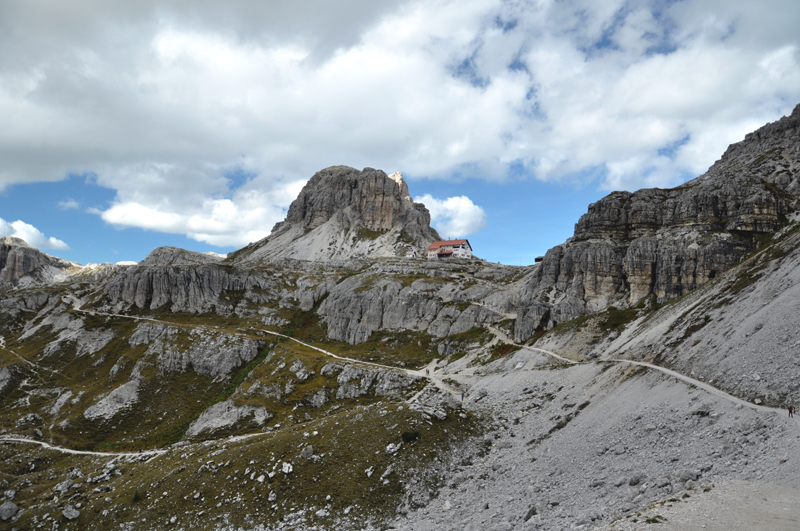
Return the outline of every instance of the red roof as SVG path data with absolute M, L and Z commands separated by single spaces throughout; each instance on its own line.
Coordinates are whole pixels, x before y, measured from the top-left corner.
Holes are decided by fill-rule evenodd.
M 438 249 L 439 247 L 446 246 L 460 245 L 466 242 L 468 243 L 468 239 L 458 239 L 456 240 L 440 241 L 436 241 L 431 244 L 428 248 L 430 250 Z

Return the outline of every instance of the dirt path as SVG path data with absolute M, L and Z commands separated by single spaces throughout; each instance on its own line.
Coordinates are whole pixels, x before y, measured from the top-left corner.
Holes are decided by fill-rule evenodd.
M 640 366 L 658 371 L 695 386 L 709 393 L 732 402 L 749 408 L 758 411 L 788 416 L 788 412 L 781 408 L 772 408 L 765 406 L 757 405 L 725 392 L 705 382 L 695 379 L 673 370 L 650 363 L 621 359 L 610 359 L 605 361 L 635 365 Z M 508 336 L 501 331 L 489 325 L 489 330 L 500 337 L 505 337 L 507 342 L 525 349 L 537 351 L 543 353 L 556 359 L 573 365 L 583 363 L 566 358 L 547 350 L 539 348 L 521 345 L 513 342 Z M 800 426 L 800 418 L 794 418 L 795 422 Z
M 251 330 L 265 333 L 292 341 L 338 360 L 404 373 L 410 376 L 428 379 L 429 383 L 405 402 L 414 403 L 421 397 L 431 384 L 458 399 L 461 394 L 443 382 L 436 373 L 438 359 L 434 358 L 425 368 L 416 370 L 393 367 L 336 355 L 325 349 L 304 342 L 292 337 L 271 330 L 252 328 Z M 756 405 L 729 394 L 706 383 L 684 375 L 678 372 L 645 362 L 619 359 L 610 359 L 615 363 L 625 363 L 640 366 L 659 371 L 702 389 L 707 392 L 749 408 L 765 412 L 782 414 L 783 410 Z M 148 456 L 157 457 L 167 452 L 167 450 L 155 450 L 138 453 L 124 453 L 80 451 L 52 445 L 44 442 L 26 438 L 2 436 L 0 441 L 19 443 L 35 444 L 59 452 L 78 455 L 89 455 L 109 457 L 137 457 Z M 516 346 L 529 350 L 540 352 L 562 362 L 574 365 L 580 362 L 566 358 L 547 350 L 515 343 L 504 333 L 495 327 L 487 326 L 496 337 Z M 182 327 L 187 325 L 145 317 L 113 314 L 83 310 L 77 304 L 73 310 L 87 314 L 132 319 Z M 4 338 L 0 337 L 0 347 L 20 358 L 34 368 L 35 364 L 6 348 Z M 189 325 L 195 328 L 213 329 L 219 331 L 219 327 L 210 327 L 203 325 Z M 233 335 L 243 335 L 238 333 L 227 332 Z M 800 424 L 800 419 L 794 420 Z M 260 433 L 251 436 L 264 435 Z
M 21 443 L 36 444 L 48 449 L 64 453 L 78 455 L 88 455 L 108 457 L 144 457 L 151 456 L 155 458 L 167 452 L 167 450 L 155 450 L 127 453 L 100 452 L 88 451 L 82 451 L 51 445 L 42 441 L 22 437 L 0 436 L 0 441 L 8 442 Z
M 413 377 L 421 377 L 426 378 L 440 390 L 457 398 L 461 395 L 442 381 L 435 373 L 436 363 L 436 358 L 425 368 L 416 370 L 393 367 L 336 355 L 325 349 L 314 346 L 287 335 L 265 329 L 252 328 L 253 331 L 258 331 L 293 341 L 306 347 L 317 351 L 335 359 L 403 373 Z M 695 379 L 677 372 L 651 363 L 620 359 L 610 359 L 611 362 L 632 364 L 656 370 L 693 385 L 715 395 L 733 402 L 762 412 L 779 413 L 785 413 L 782 409 L 772 408 L 757 405 L 729 394 L 707 383 Z M 573 365 L 583 363 L 559 355 L 553 352 L 540 348 L 522 345 L 514 342 L 507 334 L 492 326 L 486 327 L 497 337 L 510 344 L 529 350 L 540 352 L 561 362 Z M 99 315 L 154 322 L 174 326 L 187 326 L 182 324 L 145 317 L 114 314 L 81 310 L 79 306 L 74 306 L 75 311 L 92 315 Z M 426 389 L 422 389 L 408 400 L 409 403 L 417 400 Z M 210 328 L 203 325 L 192 325 L 199 328 Z M 800 417 L 796 421 L 800 426 Z M 425 373 L 425 369 L 429 369 L 429 373 Z
M 389 366 L 338 355 L 327 350 L 304 342 L 290 336 L 266 329 L 250 328 L 253 332 L 261 332 L 289 340 L 333 358 L 351 363 L 364 365 L 386 370 L 403 373 L 413 377 L 427 378 L 431 383 L 441 390 L 450 394 L 455 397 L 460 397 L 459 393 L 448 386 L 434 374 L 435 360 L 429 364 L 430 374 L 424 373 L 425 369 L 415 370 Z M 90 315 L 97 315 L 115 318 L 125 318 L 140 321 L 145 321 L 180 327 L 193 327 L 220 331 L 220 327 L 212 327 L 204 325 L 189 325 L 145 317 L 114 314 L 84 310 L 74 306 L 74 311 Z M 409 403 L 416 401 L 425 389 L 408 399 Z M 225 332 L 232 335 L 241 336 L 244 334 L 232 332 Z
M 644 367 L 656 370 L 693 385 L 709 393 L 727 400 L 754 410 L 766 413 L 773 413 L 788 416 L 788 412 L 781 408 L 774 408 L 758 405 L 752 403 L 725 392 L 707 383 L 695 379 L 673 370 L 649 363 L 620 359 L 610 359 L 609 362 L 625 363 Z M 800 419 L 795 417 L 794 421 L 800 425 Z

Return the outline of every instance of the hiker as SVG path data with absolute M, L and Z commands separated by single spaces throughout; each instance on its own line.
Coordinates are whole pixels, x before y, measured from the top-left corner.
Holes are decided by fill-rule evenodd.
M 789 406 L 788 407 L 788 413 L 790 418 L 793 418 L 793 406 L 791 405 Z
M 465 396 L 463 392 L 462 391 L 461 399 L 463 403 L 464 397 Z
M 426 368 L 426 376 L 429 376 L 429 370 L 430 369 Z

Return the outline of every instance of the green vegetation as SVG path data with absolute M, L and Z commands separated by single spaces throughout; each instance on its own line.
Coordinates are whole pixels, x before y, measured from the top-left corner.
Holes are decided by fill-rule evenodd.
M 372 230 L 362 226 L 358 230 L 356 236 L 356 240 L 374 240 L 380 237 L 383 233 L 379 231 Z
M 403 442 L 408 443 L 415 441 L 420 438 L 419 437 L 419 432 L 417 431 L 412 432 L 408 431 L 401 433 L 401 438 Z
M 287 416 L 281 418 L 282 429 L 237 441 L 219 441 L 171 449 L 169 455 L 148 462 L 120 460 L 116 463 L 122 475 L 104 483 L 122 496 L 96 491 L 87 486 L 74 492 L 82 502 L 80 528 L 89 531 L 112 531 L 123 522 L 146 521 L 162 528 L 176 514 L 180 526 L 189 529 L 208 529 L 211 518 L 225 513 L 232 528 L 251 527 L 254 517 L 265 524 L 278 521 L 305 508 L 309 524 L 327 528 L 348 525 L 340 520 L 346 507 L 353 507 L 350 517 L 357 523 L 391 517 L 406 496 L 405 484 L 412 480 L 433 497 L 441 486 L 442 471 L 454 466 L 450 450 L 480 436 L 484 428 L 481 418 L 448 415 L 448 419 L 427 421 L 420 413 L 385 401 L 372 405 L 343 408 L 308 422 L 295 422 Z M 4 445 L 0 447 L 0 474 L 17 492 L 14 503 L 27 508 L 13 524 L 20 529 L 33 529 L 53 507 L 39 501 L 52 496 L 53 487 L 74 467 L 88 473 L 104 466 L 110 459 L 96 456 L 60 454 L 25 445 Z M 314 459 L 299 458 L 298 440 L 313 446 Z M 316 516 L 308 508 L 330 507 L 331 516 Z M 385 451 L 388 443 L 403 443 L 401 450 L 391 455 Z M 404 442 L 403 433 L 418 433 L 416 440 Z M 283 463 L 292 463 L 291 473 L 282 472 Z M 24 465 L 36 456 L 36 470 Z M 151 496 L 141 487 L 151 485 Z M 262 483 L 250 477 L 264 475 Z M 412 507 L 421 501 L 411 497 Z
M 484 363 L 490 363 L 496 360 L 518 351 L 521 347 L 503 342 L 499 341 L 492 349 L 490 357 Z
M 402 274 L 404 275 L 397 274 L 393 275 L 393 279 L 401 283 L 402 288 L 408 287 L 416 281 L 419 280 L 423 280 L 427 283 L 434 284 L 446 283 L 446 279 L 439 277 L 430 276 L 423 273 L 414 273 L 412 274 Z M 434 289 L 434 287 L 432 287 L 421 291 L 430 291 Z
M 289 325 L 280 332 L 290 337 L 295 337 L 303 341 L 310 342 L 320 342 L 325 340 L 327 336 L 327 332 L 326 328 L 319 318 L 317 310 L 327 295 L 320 300 L 310 309 L 304 312 L 298 307 L 293 308 L 290 313 L 284 314 L 286 319 L 290 321 Z
M 600 322 L 600 326 L 606 329 L 617 330 L 624 327 L 638 317 L 638 313 L 635 309 L 627 308 L 629 309 L 620 310 L 613 306 L 609 306 L 604 313 L 604 316 Z
M 315 344 L 333 353 L 354 359 L 378 363 L 384 365 L 411 368 L 421 368 L 428 364 L 437 354 L 432 337 L 425 332 L 408 330 L 397 331 L 379 330 L 372 334 L 366 342 L 354 345 L 345 342 L 326 339 Z

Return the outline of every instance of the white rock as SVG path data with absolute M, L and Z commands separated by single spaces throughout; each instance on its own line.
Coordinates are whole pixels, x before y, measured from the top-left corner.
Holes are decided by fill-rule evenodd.
M 62 512 L 62 514 L 65 518 L 69 520 L 73 520 L 79 517 L 81 513 L 76 508 L 71 505 L 67 505 Z

